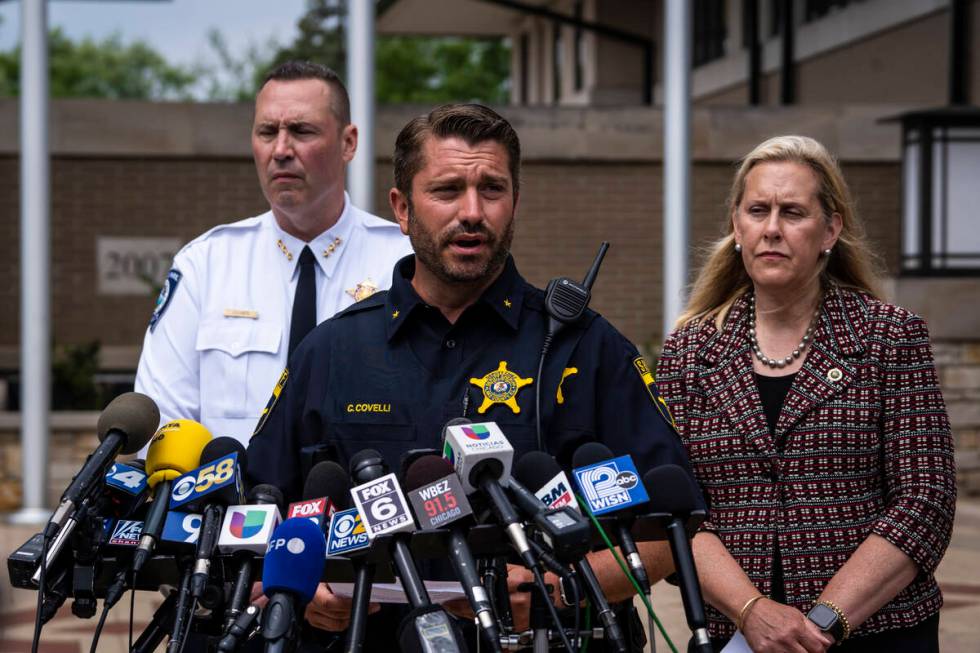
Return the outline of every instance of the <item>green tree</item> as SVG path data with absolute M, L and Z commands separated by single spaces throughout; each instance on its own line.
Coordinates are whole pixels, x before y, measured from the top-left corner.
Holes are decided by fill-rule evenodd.
M 195 81 L 195 71 L 170 64 L 158 52 L 141 40 L 125 44 L 120 35 L 114 34 L 100 41 L 87 38 L 77 41 L 70 39 L 58 28 L 54 28 L 49 35 L 50 92 L 53 97 L 87 97 L 117 99 L 147 99 L 162 100 L 191 99 L 191 88 Z M 19 76 L 20 48 L 0 53 L 0 95 L 19 96 Z
M 489 103 L 502 103 L 508 99 L 510 47 L 505 39 L 477 39 L 446 37 L 406 37 L 382 36 L 376 42 L 376 100 L 381 103 L 433 103 L 453 101 L 479 101 Z M 346 79 L 345 19 L 346 15 L 346 0 L 307 0 L 307 10 L 297 23 L 298 34 L 291 44 L 278 47 L 269 57 L 261 57 L 254 48 L 245 57 L 254 65 L 266 61 L 265 67 L 254 69 L 252 91 L 238 94 L 239 98 L 251 97 L 268 68 L 290 59 L 313 60 L 328 66 Z M 239 67 L 224 49 L 222 68 L 235 71 Z M 377 7 L 381 14 L 392 0 L 378 0 Z

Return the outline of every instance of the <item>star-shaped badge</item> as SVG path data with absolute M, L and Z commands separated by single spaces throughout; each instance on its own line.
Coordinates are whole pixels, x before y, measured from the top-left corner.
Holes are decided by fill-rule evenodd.
M 482 389 L 484 399 L 477 412 L 483 415 L 493 404 L 500 403 L 505 404 L 516 414 L 522 412 L 516 401 L 516 396 L 520 388 L 533 383 L 533 378 L 521 378 L 514 372 L 508 370 L 506 361 L 500 361 L 497 369 L 490 372 L 481 378 L 471 378 L 470 383 Z

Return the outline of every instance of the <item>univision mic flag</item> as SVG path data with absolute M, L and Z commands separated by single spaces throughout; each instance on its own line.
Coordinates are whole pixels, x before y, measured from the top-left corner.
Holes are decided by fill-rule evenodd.
M 282 521 L 278 508 L 274 505 L 239 505 L 227 507 L 218 540 L 218 548 L 221 553 L 227 553 L 246 550 L 255 552 L 260 555 L 264 553 L 273 531 Z
M 648 502 L 649 498 L 641 481 L 630 456 L 626 455 L 573 470 L 575 481 L 594 516 L 623 509 Z

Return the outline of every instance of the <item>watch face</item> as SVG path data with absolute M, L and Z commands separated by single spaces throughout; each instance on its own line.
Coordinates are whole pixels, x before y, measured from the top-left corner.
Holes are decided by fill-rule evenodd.
M 816 604 L 806 616 L 823 631 L 827 631 L 832 628 L 837 620 L 837 615 L 832 609 L 822 604 Z

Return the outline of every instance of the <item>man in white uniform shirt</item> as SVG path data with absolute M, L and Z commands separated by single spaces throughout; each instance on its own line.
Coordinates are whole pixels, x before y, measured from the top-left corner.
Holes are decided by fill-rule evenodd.
M 351 123 L 347 90 L 334 72 L 319 64 L 287 61 L 269 73 L 256 98 L 251 143 L 260 186 L 272 209 L 261 215 L 214 228 L 187 244 L 176 256 L 146 333 L 134 388 L 157 401 L 163 421 L 186 417 L 201 422 L 216 436 L 229 436 L 248 441 L 292 349 L 311 327 L 373 292 L 390 286 L 393 264 L 412 249 L 396 224 L 367 213 L 352 205 L 344 190 L 347 165 L 357 148 L 357 127 Z

